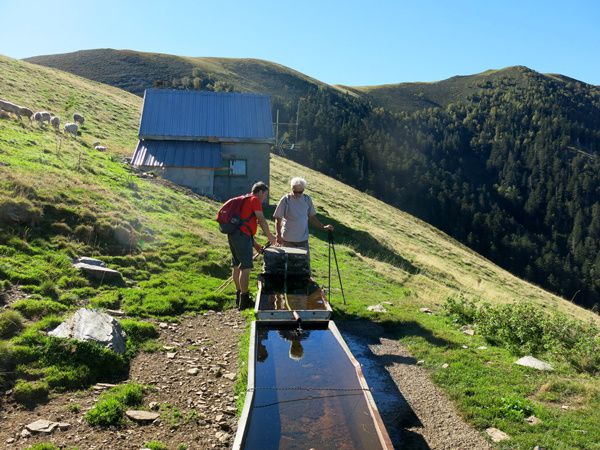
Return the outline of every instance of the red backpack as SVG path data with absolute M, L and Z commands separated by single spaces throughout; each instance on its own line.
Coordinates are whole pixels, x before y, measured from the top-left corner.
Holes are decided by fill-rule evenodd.
M 254 212 L 248 217 L 244 219 L 241 218 L 241 209 L 245 202 L 252 194 L 241 195 L 230 199 L 225 202 L 218 212 L 216 219 L 219 224 L 220 231 L 225 234 L 230 234 L 238 230 L 243 226 L 254 216 Z

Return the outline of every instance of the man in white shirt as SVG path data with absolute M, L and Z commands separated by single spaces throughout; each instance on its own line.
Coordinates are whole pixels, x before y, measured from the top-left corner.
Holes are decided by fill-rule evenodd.
M 309 234 L 308 225 L 309 221 L 318 228 L 325 231 L 333 231 L 333 225 L 324 225 L 318 220 L 312 200 L 308 195 L 304 193 L 307 183 L 305 179 L 298 177 L 294 177 L 290 183 L 292 191 L 282 197 L 278 203 L 273 216 L 276 221 L 276 239 L 278 244 L 289 247 L 303 248 L 309 252 Z

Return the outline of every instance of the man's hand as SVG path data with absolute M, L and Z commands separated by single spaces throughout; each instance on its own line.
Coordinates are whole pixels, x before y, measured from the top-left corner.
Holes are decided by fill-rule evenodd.
M 323 230 L 330 232 L 333 232 L 334 228 L 331 224 L 327 224 L 329 225 L 324 225 Z
M 273 234 L 269 233 L 268 238 L 268 239 L 271 244 L 271 245 L 276 246 L 277 244 L 277 240 Z
M 277 235 L 276 240 L 277 244 L 282 245 L 284 244 L 284 241 L 282 237 L 283 236 Z

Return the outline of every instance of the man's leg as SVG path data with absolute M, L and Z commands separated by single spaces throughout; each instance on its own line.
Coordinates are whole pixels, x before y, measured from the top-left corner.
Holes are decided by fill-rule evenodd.
M 241 291 L 240 284 L 240 272 L 239 264 L 238 266 L 234 266 L 232 270 L 232 278 L 236 287 L 236 307 L 238 307 L 239 309 Z

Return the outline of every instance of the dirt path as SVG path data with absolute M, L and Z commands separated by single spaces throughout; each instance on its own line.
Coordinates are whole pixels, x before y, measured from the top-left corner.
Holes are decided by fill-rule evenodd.
M 336 322 L 351 350 L 361 364 L 370 388 L 395 447 L 414 450 L 430 449 L 435 450 L 447 449 L 458 450 L 484 450 L 493 448 L 478 432 L 463 421 L 449 399 L 433 384 L 424 368 L 416 365 L 416 361 L 397 340 L 386 338 L 383 328 L 373 323 L 365 321 Z
M 90 390 L 54 395 L 47 404 L 40 405 L 31 412 L 11 402 L 10 396 L 3 396 L 0 405 L 0 449 L 23 449 L 37 442 L 51 442 L 60 447 L 69 448 L 76 447 L 80 450 L 97 449 L 141 449 L 146 441 L 157 440 L 174 450 L 183 443 L 189 449 L 230 448 L 237 422 L 233 387 L 234 381 L 228 378 L 237 372 L 238 347 L 240 335 L 244 330 L 244 321 L 237 311 L 232 310 L 221 313 L 209 313 L 195 317 L 182 318 L 179 324 L 160 327 L 160 342 L 168 347 L 170 353 L 176 353 L 173 358 L 169 358 L 166 351 L 139 354 L 133 361 L 130 372 L 130 379 L 154 388 L 144 396 L 145 410 L 153 402 L 157 402 L 161 410 L 161 419 L 149 425 L 139 425 L 127 419 L 125 426 L 106 429 L 90 427 L 83 419 L 84 413 L 94 405 L 101 391 Z M 64 431 L 56 430 L 52 435 L 44 436 L 37 435 L 26 438 L 20 436 L 25 425 L 39 419 L 70 423 L 70 428 Z M 188 375 L 187 370 L 195 367 L 199 369 L 197 375 Z M 80 405 L 80 412 L 74 412 L 72 405 Z

